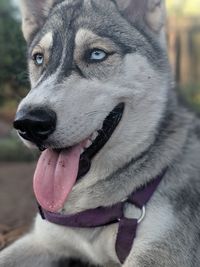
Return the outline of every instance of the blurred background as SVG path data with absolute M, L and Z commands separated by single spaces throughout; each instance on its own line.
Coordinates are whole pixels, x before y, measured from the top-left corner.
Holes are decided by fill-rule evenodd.
M 17 0 L 0 0 L 0 249 L 14 240 L 25 231 L 36 211 L 36 206 L 32 191 L 32 178 L 38 152 L 30 151 L 23 146 L 12 127 L 12 123 L 17 105 L 22 98 L 27 92 L 29 88 L 28 75 L 26 67 L 26 46 L 21 31 L 20 15 L 17 6 Z M 170 61 L 176 78 L 178 90 L 180 94 L 185 100 L 195 111 L 200 113 L 200 0 L 167 0 L 168 15 L 167 34 Z

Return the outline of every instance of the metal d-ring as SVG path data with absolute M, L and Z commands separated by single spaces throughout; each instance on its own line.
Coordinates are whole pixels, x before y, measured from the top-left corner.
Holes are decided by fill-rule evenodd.
M 138 224 L 139 224 L 144 220 L 146 213 L 146 209 L 144 205 L 141 210 L 141 215 L 139 219 L 138 220 Z

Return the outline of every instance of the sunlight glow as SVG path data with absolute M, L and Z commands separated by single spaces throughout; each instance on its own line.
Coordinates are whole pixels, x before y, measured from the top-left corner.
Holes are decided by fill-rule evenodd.
M 177 13 L 178 15 L 195 16 L 199 16 L 200 14 L 200 0 L 167 0 L 166 3 L 169 10 L 169 12 L 173 13 Z

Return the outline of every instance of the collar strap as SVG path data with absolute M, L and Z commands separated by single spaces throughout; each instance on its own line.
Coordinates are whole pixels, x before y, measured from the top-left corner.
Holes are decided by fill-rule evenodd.
M 39 210 L 42 218 L 52 223 L 68 227 L 88 228 L 99 227 L 105 226 L 117 223 L 119 224 L 118 229 L 115 248 L 119 261 L 123 264 L 128 256 L 130 252 L 133 245 L 134 240 L 136 236 L 137 227 L 142 220 L 144 219 L 145 215 L 145 206 L 150 199 L 160 183 L 165 173 L 165 170 L 163 173 L 144 186 L 139 189 L 131 194 L 125 201 L 121 202 L 109 207 L 100 207 L 93 209 L 86 210 L 82 212 L 76 214 L 70 215 L 65 215 L 57 213 L 53 213 L 45 210 L 39 206 Z M 139 219 L 133 218 L 126 218 L 124 215 L 124 210 L 127 203 L 134 205 L 142 211 L 142 215 Z

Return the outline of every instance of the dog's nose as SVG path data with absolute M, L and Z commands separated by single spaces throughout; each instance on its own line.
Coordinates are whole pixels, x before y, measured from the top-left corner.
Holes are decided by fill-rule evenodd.
M 28 140 L 36 144 L 41 144 L 41 142 L 45 140 L 55 131 L 56 125 L 56 114 L 53 110 L 41 108 L 37 108 L 30 111 L 22 110 L 17 113 L 16 116 L 15 120 L 13 124 L 15 129 L 19 132 L 20 136 L 27 140 Z

